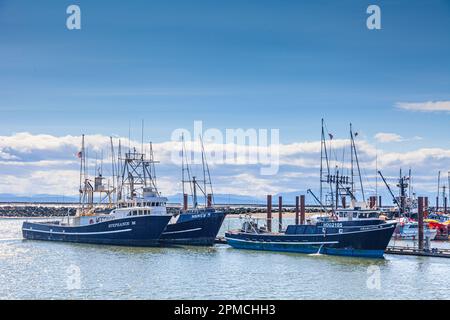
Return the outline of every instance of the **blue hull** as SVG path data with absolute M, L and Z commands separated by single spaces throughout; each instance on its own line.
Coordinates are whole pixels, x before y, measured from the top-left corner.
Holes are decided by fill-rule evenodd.
M 384 250 L 366 250 L 346 248 L 332 248 L 323 246 L 321 249 L 320 245 L 292 245 L 270 244 L 261 244 L 248 242 L 244 243 L 227 238 L 227 243 L 234 248 L 238 249 L 270 251 L 279 252 L 301 253 L 308 254 L 314 254 L 318 253 L 322 254 L 342 256 L 364 257 L 375 258 L 382 258 L 384 254 Z
M 22 228 L 23 238 L 31 240 L 38 240 L 68 242 L 128 246 L 158 246 L 161 234 L 167 225 L 171 217 L 169 215 L 153 216 L 136 216 L 111 220 L 83 226 L 72 226 L 44 223 L 38 223 L 24 222 Z
M 183 245 L 189 245 L 210 246 L 214 245 L 215 240 L 226 215 L 224 212 L 214 211 L 201 211 L 194 213 L 182 213 L 176 223 L 168 224 L 161 236 L 160 240 L 161 244 L 170 245 L 170 244 Z
M 332 255 L 378 258 L 382 258 L 385 250 L 395 229 L 395 224 L 381 224 L 373 227 L 366 226 L 358 227 L 357 226 L 345 225 L 335 228 L 328 228 L 311 226 L 292 226 L 288 227 L 287 233 L 274 234 L 272 233 L 263 233 L 257 234 L 241 232 L 227 233 L 225 236 L 228 244 L 233 247 L 238 249 L 261 250 L 300 253 L 318 253 Z M 295 231 L 297 227 L 302 230 Z M 318 229 L 322 232 L 317 233 Z

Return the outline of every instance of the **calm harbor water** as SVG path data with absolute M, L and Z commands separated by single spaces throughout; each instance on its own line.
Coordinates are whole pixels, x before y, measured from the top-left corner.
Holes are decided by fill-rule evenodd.
M 21 240 L 21 230 L 22 219 L 0 219 L 0 299 L 397 299 L 450 299 L 450 259 L 386 255 L 385 259 L 378 260 L 353 258 L 234 250 L 226 245 L 217 245 L 212 248 L 191 247 L 173 248 L 135 248 L 32 241 Z M 239 219 L 226 219 L 222 232 L 239 224 Z

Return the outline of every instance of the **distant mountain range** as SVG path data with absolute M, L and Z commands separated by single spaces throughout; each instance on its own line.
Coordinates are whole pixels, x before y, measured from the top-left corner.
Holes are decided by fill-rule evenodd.
M 53 195 L 45 194 L 39 194 L 27 196 L 23 195 L 7 194 L 0 194 L 0 202 L 34 202 L 38 203 L 43 202 L 59 202 L 63 203 L 68 202 L 78 202 L 80 199 L 76 196 Z

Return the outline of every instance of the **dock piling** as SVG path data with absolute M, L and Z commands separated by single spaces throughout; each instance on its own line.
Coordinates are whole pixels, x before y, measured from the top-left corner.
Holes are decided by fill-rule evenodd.
M 369 201 L 369 207 L 372 209 L 374 209 L 376 205 L 376 197 L 374 196 L 370 196 Z
M 282 230 L 282 196 L 279 196 L 279 200 L 278 207 L 279 216 L 278 231 L 281 232 Z
M 188 194 L 183 194 L 183 211 L 187 211 L 188 207 Z
M 424 236 L 423 229 L 423 225 L 424 201 L 424 197 L 418 197 L 418 242 L 419 242 L 418 245 L 419 251 L 422 251 L 423 249 L 423 244 Z
M 270 233 L 272 230 L 272 195 L 267 195 L 267 229 Z
M 305 224 L 305 195 L 301 195 L 300 198 L 300 224 Z
M 212 194 L 207 194 L 207 208 L 211 208 L 212 206 Z
M 296 200 L 295 215 L 295 224 L 298 225 L 299 223 L 299 207 L 300 197 L 298 196 L 296 196 Z

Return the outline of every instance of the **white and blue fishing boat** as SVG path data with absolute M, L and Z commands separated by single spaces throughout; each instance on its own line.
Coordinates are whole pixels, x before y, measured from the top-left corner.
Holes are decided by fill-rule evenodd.
M 172 217 L 165 212 L 165 204 L 167 199 L 160 197 L 152 186 L 146 186 L 142 189 L 145 202 L 133 200 L 125 202 L 119 202 L 117 208 L 111 208 L 109 213 L 97 213 L 94 203 L 94 194 L 100 194 L 100 200 L 104 194 L 109 199 L 118 190 L 114 187 L 110 189 L 103 184 L 103 179 L 101 171 L 92 182 L 87 175 L 86 160 L 83 135 L 82 150 L 77 154 L 81 160 L 80 179 L 80 205 L 75 216 L 62 220 L 46 222 L 24 222 L 22 228 L 23 238 L 33 240 L 60 241 L 68 242 L 133 246 L 158 246 L 160 237 Z M 129 153 L 125 161 L 134 163 L 135 154 Z
M 275 233 L 266 231 L 266 228 L 259 228 L 256 221 L 252 220 L 244 222 L 242 229 L 236 231 L 226 232 L 225 237 L 228 244 L 234 248 L 242 249 L 276 251 L 302 253 L 315 253 L 333 255 L 362 257 L 379 258 L 383 257 L 386 248 L 396 227 L 396 222 L 387 222 L 378 218 L 368 218 L 343 220 L 330 218 L 313 224 L 293 225 L 289 225 L 284 232 Z M 363 213 L 360 209 L 350 211 L 342 212 L 342 214 L 348 214 L 357 216 Z M 373 211 L 373 215 L 378 214 Z M 364 215 L 369 212 L 365 211 Z

